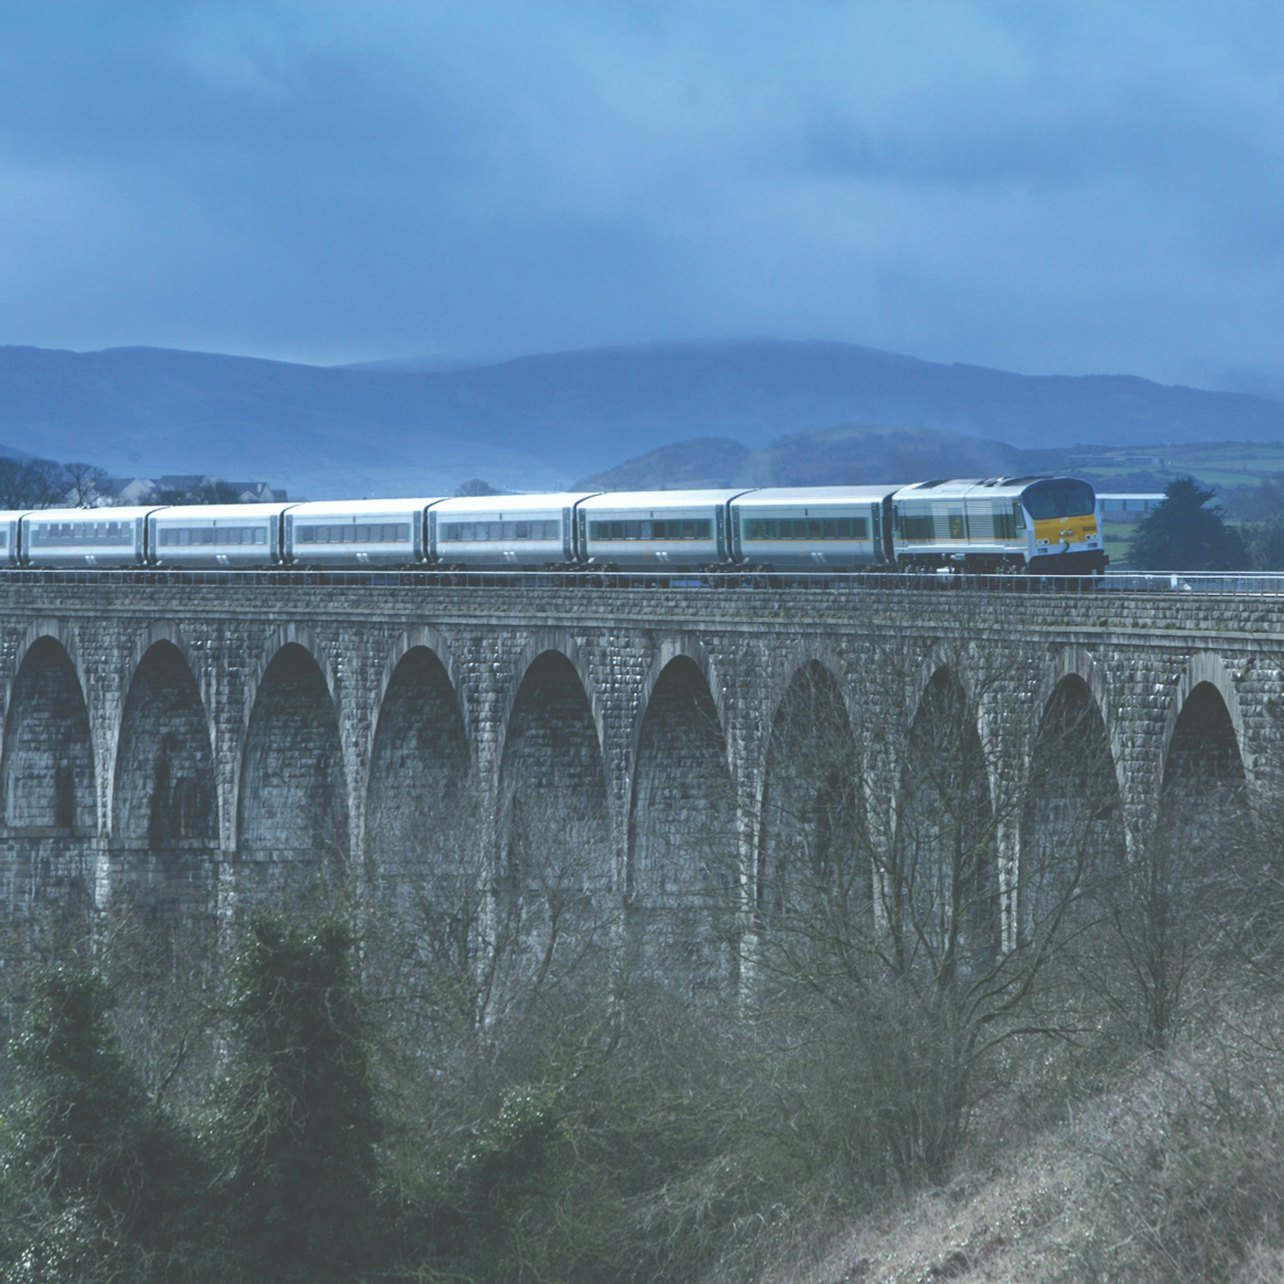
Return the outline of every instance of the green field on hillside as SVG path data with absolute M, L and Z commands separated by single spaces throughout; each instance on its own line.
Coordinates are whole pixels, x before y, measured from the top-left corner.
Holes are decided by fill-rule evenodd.
M 1057 452 L 1039 452 L 1039 457 L 1060 470 L 1084 476 L 1099 488 L 1135 491 L 1162 490 L 1174 477 L 1189 476 L 1220 491 L 1253 484 L 1284 473 L 1284 443 L 1223 442 L 1145 447 L 1079 447 Z

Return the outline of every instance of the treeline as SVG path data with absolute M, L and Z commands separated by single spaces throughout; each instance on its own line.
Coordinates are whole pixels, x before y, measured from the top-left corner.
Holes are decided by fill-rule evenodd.
M 101 467 L 79 462 L 64 463 L 43 459 L 18 459 L 0 456 L 0 510 L 36 510 L 59 507 L 81 508 L 111 502 L 103 492 L 103 483 L 107 481 L 107 474 Z M 182 485 L 155 485 L 148 494 L 147 502 L 154 505 L 229 504 L 241 502 L 241 492 L 234 484 L 212 477 L 184 479 Z
M 39 509 L 64 506 L 77 507 L 93 502 L 97 494 L 97 485 L 107 476 L 102 469 L 85 463 L 63 463 L 42 459 L 19 459 L 0 456 L 0 510 Z

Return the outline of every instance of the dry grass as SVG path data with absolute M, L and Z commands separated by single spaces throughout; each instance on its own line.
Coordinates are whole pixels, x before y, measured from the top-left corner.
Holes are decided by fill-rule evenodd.
M 854 1226 L 812 1266 L 784 1265 L 762 1284 L 926 1284 L 947 1280 L 1019 1284 L 1123 1281 L 1145 1284 L 1182 1280 L 1258 1284 L 1284 1279 L 1284 1047 L 1284 1004 L 1226 1019 L 1202 1037 L 1134 1067 L 1118 1083 L 1032 1138 L 964 1163 L 952 1182 Z

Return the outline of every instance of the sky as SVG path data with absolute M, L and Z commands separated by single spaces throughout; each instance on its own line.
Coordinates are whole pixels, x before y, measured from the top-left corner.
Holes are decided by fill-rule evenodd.
M 852 342 L 926 358 L 1042 374 L 1131 373 L 1166 382 L 1284 394 L 1284 5 L 1272 0 L 202 0 L 4 0 L 0 5 L 0 343 L 86 350 L 143 344 L 329 364 L 424 356 L 456 361 L 613 344 L 759 336 Z

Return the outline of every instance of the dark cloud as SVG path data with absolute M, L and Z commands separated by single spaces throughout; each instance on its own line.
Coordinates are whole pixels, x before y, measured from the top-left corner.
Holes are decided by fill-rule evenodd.
M 419 353 L 511 352 L 684 336 L 761 334 L 845 339 L 932 357 L 1039 371 L 1128 370 L 1171 381 L 1282 383 L 1284 11 L 1272 3 L 949 0 L 736 0 L 597 0 L 243 1 L 6 0 L 0 25 L 0 341 L 81 348 L 147 343 L 337 361 Z

